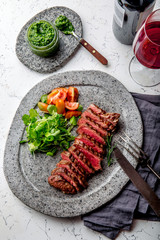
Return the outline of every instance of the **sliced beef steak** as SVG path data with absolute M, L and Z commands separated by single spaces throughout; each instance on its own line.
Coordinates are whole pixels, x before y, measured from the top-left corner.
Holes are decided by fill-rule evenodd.
M 109 121 L 110 122 L 115 126 L 116 126 L 119 120 L 120 114 L 116 113 L 104 113 L 106 114 L 101 114 L 100 117 L 105 121 Z
M 56 167 L 58 168 L 53 169 L 51 173 L 51 175 L 59 175 L 61 176 L 72 185 L 76 188 L 77 191 L 82 191 L 82 188 L 79 183 L 77 179 L 72 173 L 65 168 L 60 167 Z
M 106 123 L 109 122 L 111 125 L 109 125 L 109 129 L 107 130 L 113 130 L 117 124 L 119 119 L 120 115 L 119 113 L 108 113 L 107 111 L 107 113 L 103 110 L 94 104 L 91 104 L 88 109 L 89 111 L 90 109 L 92 113 L 96 115 L 103 121 Z M 111 126 L 112 124 L 114 126 Z
M 83 188 L 87 188 L 88 184 L 86 178 L 83 176 L 78 174 L 78 173 L 74 167 L 72 163 L 73 162 L 71 162 L 67 160 L 62 160 L 55 166 L 65 168 L 71 173 L 73 177 L 77 179 L 79 183 Z
M 77 140 L 76 142 L 75 140 L 74 146 L 76 146 L 76 148 L 80 150 L 81 154 L 82 152 L 90 162 L 92 166 L 96 171 L 101 170 L 101 163 L 102 159 L 98 156 L 96 155 L 98 154 L 93 153 L 86 148 L 84 148 L 84 145 L 80 143 L 81 142 Z
M 81 134 L 83 135 L 79 135 L 74 139 L 77 140 L 77 139 L 93 149 L 95 151 L 99 153 L 104 154 L 105 150 L 104 145 L 103 145 L 98 142 L 93 138 L 92 138 L 89 136 L 85 134 Z
M 97 115 L 104 114 L 106 113 L 106 111 L 105 111 L 97 106 L 98 105 L 92 104 L 87 108 L 90 109 Z
M 104 145 L 106 144 L 104 139 L 97 131 L 93 129 L 89 126 L 86 124 L 82 125 L 80 125 L 77 130 L 77 133 L 80 134 L 84 134 L 88 135 L 93 138 L 100 143 Z
M 63 193 L 68 194 L 75 194 L 77 192 L 75 188 L 75 187 L 65 180 L 62 176 L 58 175 L 52 175 L 48 177 L 48 183 L 52 186 L 62 191 Z
M 82 147 L 93 154 L 95 156 L 96 156 L 101 160 L 103 160 L 103 155 L 102 154 L 97 152 L 98 151 L 94 151 L 90 146 L 88 146 L 81 141 L 77 139 L 75 139 L 73 146 L 78 145 Z
M 78 121 L 79 126 L 77 130 L 78 136 L 76 137 L 74 142 L 72 146 L 68 150 L 61 153 L 62 160 L 58 163 L 56 168 L 52 171 L 51 175 L 48 179 L 49 184 L 59 189 L 65 193 L 73 194 L 77 192 L 81 191 L 88 186 L 87 179 L 91 176 L 97 171 L 102 169 L 101 166 L 101 162 L 103 158 L 105 152 L 106 144 L 105 138 L 109 135 L 114 131 L 119 119 L 120 114 L 116 113 L 107 113 L 103 110 L 94 104 L 91 104 L 86 111 L 82 113 L 81 117 Z
M 77 146 L 72 146 L 68 149 L 69 151 L 73 156 L 81 165 L 85 170 L 88 176 L 88 174 L 90 174 L 94 173 L 94 169 L 93 169 L 91 164 L 89 160 L 86 158 L 84 154 L 80 152 L 78 148 L 75 147 Z
M 105 135 L 106 137 L 108 133 L 106 129 L 102 127 L 100 127 L 102 126 L 91 119 L 83 117 L 82 117 L 78 120 L 77 124 L 80 126 L 81 125 L 87 124 L 93 128 L 98 132 L 102 135 L 101 136 L 105 137 Z
M 66 160 L 71 162 L 73 166 L 76 170 L 78 173 L 79 174 L 83 176 L 85 175 L 85 170 L 84 169 L 79 162 L 75 159 L 71 153 L 67 151 L 63 151 L 61 154 L 62 159 Z
M 82 113 L 81 117 L 86 118 L 92 121 L 93 121 L 99 125 L 103 128 L 107 130 L 107 131 L 111 131 L 109 130 L 114 127 L 112 123 L 106 120 L 105 120 L 98 115 L 97 115 L 94 113 L 93 113 L 91 109 L 87 109 L 84 113 Z
M 90 109 L 87 109 L 86 111 L 82 113 L 81 117 L 83 117 L 91 120 L 99 124 L 99 125 L 107 130 L 110 124 L 109 122 L 108 125 L 98 116 L 93 113 Z

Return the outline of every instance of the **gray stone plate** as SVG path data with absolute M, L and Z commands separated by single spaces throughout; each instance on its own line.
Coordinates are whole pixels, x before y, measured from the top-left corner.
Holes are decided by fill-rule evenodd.
M 60 15 L 64 15 L 69 18 L 75 28 L 75 31 L 77 35 L 82 36 L 82 23 L 80 18 L 79 15 L 72 10 L 68 8 L 64 7 L 53 7 L 48 9 L 47 9 L 39 13 L 32 18 L 24 25 L 17 38 L 16 47 L 16 52 L 17 56 L 22 63 L 29 68 L 35 71 L 42 73 L 50 73 L 56 70 L 64 65 L 76 51 L 79 47 L 79 43 L 73 36 L 69 35 L 65 35 L 59 31 L 60 45 L 59 49 L 53 56 L 48 58 L 44 58 L 40 57 L 33 53 L 31 51 L 26 40 L 26 35 L 27 29 L 32 22 L 40 20 L 45 20 L 54 23 L 55 19 Z
M 4 159 L 4 172 L 10 188 L 15 195 L 25 204 L 36 210 L 51 216 L 64 217 L 70 217 L 83 214 L 93 210 L 115 197 L 127 182 L 128 178 L 115 160 L 111 167 L 107 167 L 107 162 L 105 158 L 102 165 L 103 171 L 96 174 L 89 181 L 89 187 L 81 193 L 78 193 L 72 196 L 64 194 L 50 186 L 47 181 L 48 177 L 53 169 L 60 160 L 60 151 L 53 158 L 44 154 L 36 154 L 34 158 L 29 152 L 27 144 L 19 144 L 19 141 L 23 139 L 25 135 L 25 128 L 21 118 L 24 114 L 28 114 L 30 108 L 34 108 L 39 100 L 42 94 L 49 93 L 53 88 L 60 87 L 76 86 L 80 92 L 79 101 L 83 106 L 85 110 L 91 103 L 95 103 L 100 107 L 107 111 L 117 112 L 121 114 L 119 125 L 119 133 L 123 130 L 137 142 L 141 147 L 143 134 L 141 117 L 136 105 L 131 95 L 120 82 L 108 74 L 98 71 L 74 71 L 54 75 L 44 80 L 31 89 L 23 99 L 14 117 L 9 133 L 6 145 Z M 136 167 L 136 162 L 127 152 L 123 150 L 124 154 L 131 163 Z M 115 133 L 115 138 L 118 136 Z

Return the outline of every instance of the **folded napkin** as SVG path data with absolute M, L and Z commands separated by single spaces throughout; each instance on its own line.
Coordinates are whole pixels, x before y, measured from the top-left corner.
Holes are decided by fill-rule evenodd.
M 130 230 L 132 222 L 134 218 L 138 219 L 142 219 L 160 221 L 160 218 L 157 217 L 146 201 L 137 190 L 135 186 L 129 181 L 123 190 L 112 200 L 102 207 L 81 217 L 84 221 L 84 225 L 90 228 L 103 234 L 111 239 L 115 239 L 118 234 L 121 230 Z M 143 123 L 144 130 L 143 149 L 150 157 L 151 163 L 150 165 L 160 174 L 160 95 L 157 96 L 132 93 L 136 103 L 140 111 Z M 157 178 L 153 175 L 147 167 L 143 168 L 138 165 L 137 170 L 140 174 L 160 198 L 160 185 Z

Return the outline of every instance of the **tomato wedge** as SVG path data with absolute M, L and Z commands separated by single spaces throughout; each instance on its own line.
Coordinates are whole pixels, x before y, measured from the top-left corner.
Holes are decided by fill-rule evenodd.
M 68 89 L 66 88 L 56 88 L 51 91 L 52 92 L 56 91 L 54 90 L 59 90 L 57 91 L 61 90 L 66 91 L 64 92 L 68 93 Z
M 78 109 L 79 105 L 79 103 L 77 102 L 73 102 L 65 101 L 65 107 L 69 110 L 74 110 Z
M 65 100 L 67 96 L 66 90 L 65 92 L 63 89 L 55 89 L 53 90 L 52 91 L 47 97 L 47 104 L 54 104 L 55 105 L 56 104 L 56 100 L 58 99 L 62 99 Z
M 80 111 L 69 111 L 65 114 L 65 118 L 69 119 L 74 116 L 77 117 L 81 115 L 83 113 Z
M 77 102 L 78 100 L 79 93 L 77 88 L 73 87 L 69 87 L 68 90 L 67 96 L 67 100 L 70 102 Z
M 41 111 L 48 113 L 47 106 L 48 108 L 48 104 L 42 102 L 38 102 L 38 106 Z
M 63 114 L 65 111 L 65 103 L 63 99 L 57 99 L 56 102 L 57 113 L 59 114 Z

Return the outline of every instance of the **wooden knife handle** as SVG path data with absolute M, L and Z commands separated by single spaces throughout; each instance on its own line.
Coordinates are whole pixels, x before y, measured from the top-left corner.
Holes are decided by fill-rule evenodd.
M 97 61 L 98 59 L 102 64 L 107 65 L 108 63 L 107 59 L 103 56 L 95 49 L 86 41 L 82 38 L 81 37 L 80 42 L 96 59 L 97 57 Z

